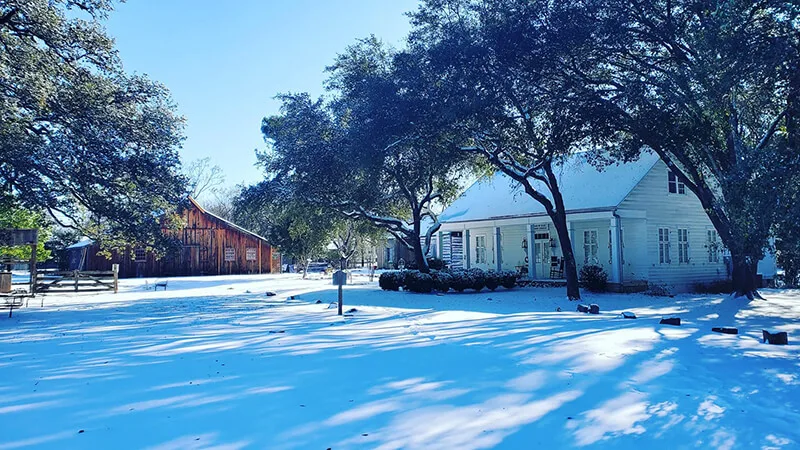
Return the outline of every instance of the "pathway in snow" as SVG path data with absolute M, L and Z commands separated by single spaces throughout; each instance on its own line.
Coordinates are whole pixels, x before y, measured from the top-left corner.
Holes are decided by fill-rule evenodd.
M 796 340 L 800 335 L 800 291 L 766 292 L 767 301 L 748 302 L 711 296 L 664 298 L 614 294 L 587 296 L 604 310 L 599 317 L 570 312 L 575 305 L 563 299 L 561 290 L 530 289 L 438 296 L 383 292 L 363 281 L 345 290 L 346 307 L 359 310 L 342 319 L 327 305 L 337 297 L 328 280 L 301 280 L 293 276 L 173 278 L 166 292 L 146 290 L 143 280 L 125 280 L 120 294 L 47 296 L 44 308 L 24 308 L 0 323 L 0 449 L 29 448 L 289 449 L 396 448 L 442 449 L 515 448 L 797 448 L 800 444 L 800 381 Z M 761 327 L 789 332 L 791 345 L 781 348 L 760 343 Z M 681 328 L 658 325 L 658 317 L 679 314 L 685 324 Z M 710 333 L 711 326 L 739 326 L 740 336 Z M 640 319 L 626 320 L 615 317 L 622 310 L 634 310 Z M 279 295 L 266 298 L 267 289 Z

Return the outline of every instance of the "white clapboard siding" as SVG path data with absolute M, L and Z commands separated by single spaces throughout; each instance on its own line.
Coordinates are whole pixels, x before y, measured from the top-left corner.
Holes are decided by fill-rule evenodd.
M 638 219 L 624 219 L 626 251 L 634 246 L 646 249 L 646 252 L 627 252 L 626 276 L 635 272 L 637 278 L 646 270 L 649 284 L 664 284 L 678 291 L 690 289 L 694 284 L 727 278 L 727 271 L 721 254 L 717 263 L 708 263 L 707 230 L 713 228 L 698 199 L 687 188 L 685 194 L 669 193 L 668 186 L 668 168 L 660 160 L 629 194 L 620 206 L 621 209 L 642 210 L 646 212 L 646 220 Z M 659 264 L 659 243 L 658 228 L 668 228 L 670 245 L 669 253 L 671 262 L 667 264 Z M 688 229 L 689 253 L 689 263 L 679 263 L 678 244 L 678 228 Z

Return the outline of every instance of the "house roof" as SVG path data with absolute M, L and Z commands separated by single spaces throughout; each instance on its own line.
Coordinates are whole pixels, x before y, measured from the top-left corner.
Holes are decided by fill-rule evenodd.
M 614 163 L 601 169 L 594 166 L 587 160 L 587 154 L 581 153 L 572 156 L 562 165 L 555 168 L 567 212 L 593 210 L 612 209 L 619 205 L 658 161 L 658 155 L 648 152 L 642 154 L 638 160 L 627 163 Z M 488 220 L 541 215 L 547 213 L 542 205 L 524 192 L 520 185 L 505 174 L 499 172 L 477 181 L 439 215 L 442 223 Z M 544 184 L 535 180 L 533 185 L 548 197 L 552 198 Z
M 75 249 L 85 247 L 90 245 L 94 243 L 95 242 L 91 239 L 87 237 L 82 237 L 79 241 L 71 245 L 66 247 L 66 249 Z
M 203 208 L 195 199 L 190 196 L 188 198 L 191 204 L 203 213 L 208 215 L 243 233 L 250 235 L 265 242 L 268 242 L 267 239 L 251 231 L 241 227 L 237 225 L 230 221 L 218 216 Z

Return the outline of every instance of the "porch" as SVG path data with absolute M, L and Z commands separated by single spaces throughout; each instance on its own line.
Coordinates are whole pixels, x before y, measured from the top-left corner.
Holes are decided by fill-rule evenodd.
M 456 268 L 481 268 L 485 270 L 509 270 L 519 272 L 527 283 L 565 283 L 564 272 L 563 250 L 555 229 L 548 216 L 537 216 L 453 223 L 444 223 L 437 237 L 437 255 Z M 625 261 L 623 233 L 623 221 L 630 234 L 635 236 L 644 233 L 645 222 L 643 214 L 629 211 L 621 214 L 613 210 L 568 214 L 568 228 L 578 270 L 587 264 L 599 265 L 607 272 L 610 285 L 622 288 L 624 279 L 634 280 L 633 265 Z

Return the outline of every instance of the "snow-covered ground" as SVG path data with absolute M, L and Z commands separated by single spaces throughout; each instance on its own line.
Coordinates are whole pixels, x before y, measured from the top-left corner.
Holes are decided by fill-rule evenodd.
M 358 311 L 341 319 L 328 305 L 337 295 L 329 280 L 301 280 L 296 275 L 170 279 L 167 291 L 152 292 L 153 280 L 123 280 L 120 294 L 51 295 L 0 320 L 0 449 L 32 448 L 275 449 L 416 448 L 420 449 L 535 448 L 654 448 L 787 449 L 800 447 L 800 362 L 796 341 L 800 335 L 800 291 L 766 291 L 766 302 L 684 295 L 673 298 L 655 298 L 638 295 L 586 295 L 586 301 L 600 303 L 602 314 L 594 316 L 572 312 L 576 304 L 563 300 L 563 290 L 538 288 L 441 296 L 382 292 L 362 276 L 345 289 L 345 306 Z M 759 341 L 762 328 L 789 332 L 790 346 L 772 346 Z M 711 326 L 739 326 L 740 336 L 711 333 Z M 659 317 L 680 315 L 682 327 L 658 325 Z M 617 318 L 622 310 L 636 311 L 636 321 Z

